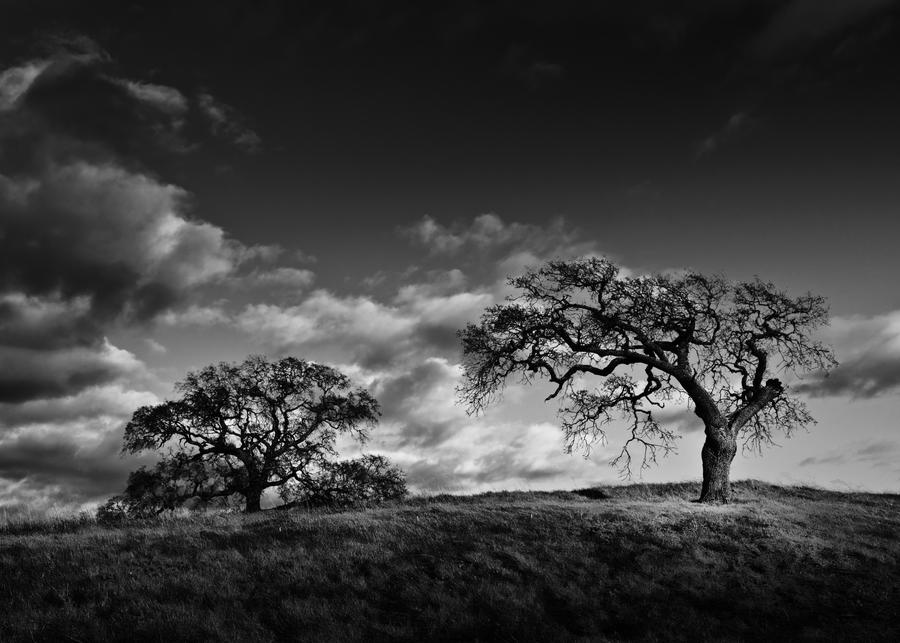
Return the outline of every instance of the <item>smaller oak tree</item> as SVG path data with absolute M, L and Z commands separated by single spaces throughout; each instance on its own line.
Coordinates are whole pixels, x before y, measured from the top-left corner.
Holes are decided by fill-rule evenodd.
M 263 491 L 295 481 L 301 484 L 314 478 L 316 471 L 330 470 L 338 435 L 348 434 L 363 443 L 380 414 L 378 402 L 364 389 L 352 387 L 347 376 L 330 367 L 290 357 L 271 362 L 260 356 L 252 356 L 239 364 L 220 363 L 189 374 L 175 388 L 182 396 L 177 400 L 139 408 L 125 428 L 123 452 L 130 453 L 168 448 L 168 452 L 153 470 L 142 468 L 131 475 L 125 497 L 152 507 L 166 509 L 194 500 L 207 501 L 243 496 L 246 512 L 259 511 Z
M 631 446 L 641 445 L 643 467 L 674 447 L 675 432 L 658 422 L 658 411 L 670 400 L 686 397 L 705 430 L 705 441 L 701 453 L 703 478 L 701 502 L 728 502 L 730 469 L 739 441 L 757 447 L 770 442 L 776 428 L 788 433 L 813 421 L 804 404 L 777 376 L 826 369 L 836 364 L 831 349 L 812 338 L 813 331 L 828 321 L 824 299 L 810 294 L 792 297 L 761 280 L 739 283 L 691 272 L 682 275 L 622 276 L 618 267 L 601 258 L 572 261 L 554 261 L 509 281 L 522 294 L 487 310 L 481 320 L 460 332 L 464 355 L 464 383 L 460 389 L 462 399 L 474 413 L 480 411 L 497 396 L 512 376 L 527 382 L 542 376 L 555 386 L 547 400 L 562 396 L 561 421 L 569 449 L 605 439 L 604 426 L 620 413 L 629 423 L 630 435 L 615 462 L 630 474 Z
M 381 503 L 386 501 L 403 499 L 407 494 L 405 473 L 398 467 L 391 464 L 386 457 L 378 455 L 366 455 L 359 458 L 331 463 L 301 480 L 289 482 L 278 491 L 286 506 L 327 507 L 346 507 L 360 504 Z

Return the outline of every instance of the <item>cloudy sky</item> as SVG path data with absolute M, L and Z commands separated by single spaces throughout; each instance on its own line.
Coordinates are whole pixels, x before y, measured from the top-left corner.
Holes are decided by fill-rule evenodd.
M 510 293 L 504 278 L 550 258 L 604 254 L 637 273 L 688 268 L 742 280 L 757 274 L 797 294 L 810 290 L 828 297 L 833 321 L 825 333 L 843 364 L 828 378 L 799 384 L 819 424 L 767 451 L 735 460 L 734 476 L 847 489 L 900 490 L 900 251 L 900 50 L 900 3 L 890 0 L 759 0 L 591 2 L 293 2 L 286 0 L 199 2 L 1 0 L 0 55 L 0 511 L 84 506 L 121 490 L 129 471 L 151 459 L 120 457 L 122 429 L 134 408 L 172 396 L 172 385 L 191 369 L 256 353 L 299 356 L 336 365 L 377 395 L 385 414 L 367 449 L 393 457 L 418 491 L 570 488 L 618 480 L 608 463 L 623 441 L 617 429 L 587 457 L 565 454 L 554 407 L 541 402 L 550 385 L 510 389 L 503 402 L 474 419 L 454 402 L 460 356 L 455 331 Z M 677 453 L 642 475 L 648 481 L 700 479 L 699 425 L 673 409 L 670 420 L 683 431 Z

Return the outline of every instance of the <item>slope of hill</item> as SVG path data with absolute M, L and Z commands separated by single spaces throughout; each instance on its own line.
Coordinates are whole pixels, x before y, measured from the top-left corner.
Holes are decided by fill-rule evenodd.
M 470 497 L 438 496 L 375 509 L 341 512 L 270 511 L 254 516 L 211 514 L 109 527 L 76 520 L 40 525 L 10 524 L 0 528 L 0 640 L 149 640 L 410 640 L 637 640 L 641 641 L 900 640 L 900 496 L 839 493 L 746 482 L 735 484 L 735 503 L 723 507 L 691 504 L 697 485 L 641 485 L 555 493 L 496 493 Z

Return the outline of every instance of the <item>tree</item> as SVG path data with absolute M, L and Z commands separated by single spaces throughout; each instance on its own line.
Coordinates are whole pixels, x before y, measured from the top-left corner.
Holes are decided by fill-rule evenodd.
M 458 391 L 471 412 L 480 412 L 499 395 L 513 375 L 528 383 L 541 376 L 556 386 L 546 399 L 561 398 L 560 416 L 568 450 L 607 440 L 604 428 L 618 413 L 627 419 L 630 435 L 613 463 L 630 476 L 633 445 L 643 449 L 642 469 L 674 448 L 675 432 L 657 422 L 658 411 L 669 401 L 685 398 L 704 425 L 702 502 L 728 502 L 730 489 L 729 474 L 739 438 L 745 447 L 761 449 L 779 428 L 787 434 L 813 421 L 802 400 L 793 395 L 776 374 L 800 375 L 811 370 L 825 370 L 837 365 L 830 348 L 811 338 L 812 331 L 828 322 L 824 298 L 810 294 L 793 298 L 760 279 L 738 284 L 692 272 L 678 275 L 627 276 L 606 259 L 553 261 L 508 281 L 522 293 L 486 310 L 478 324 L 470 324 L 459 333 L 463 345 L 464 381 Z M 589 387 L 586 375 L 600 378 L 596 388 Z
M 227 480 L 221 469 L 223 464 L 195 458 L 182 451 L 171 454 L 157 463 L 153 468 L 141 467 L 129 475 L 127 486 L 122 494 L 114 496 L 98 509 L 98 520 L 110 522 L 126 518 L 148 518 L 182 507 L 192 508 L 200 505 L 233 506 L 235 494 L 222 493 L 227 489 Z
M 302 505 L 314 507 L 345 507 L 361 503 L 368 504 L 400 499 L 407 495 L 407 490 L 404 473 L 383 456 L 377 455 L 367 455 L 356 459 L 330 463 L 302 480 L 290 483 L 281 488 L 280 495 L 288 505 Z
M 152 506 L 165 508 L 194 499 L 205 501 L 239 495 L 244 497 L 246 512 L 258 511 L 263 490 L 310 478 L 310 472 L 326 467 L 336 454 L 335 441 L 343 433 L 365 442 L 368 428 L 376 422 L 380 412 L 377 401 L 365 390 L 351 387 L 348 377 L 330 367 L 290 357 L 273 362 L 253 355 L 240 364 L 221 363 L 190 374 L 175 388 L 182 396 L 177 400 L 139 408 L 125 428 L 123 452 L 131 453 L 168 448 L 168 454 L 152 471 L 144 469 L 132 474 L 126 498 L 142 498 Z

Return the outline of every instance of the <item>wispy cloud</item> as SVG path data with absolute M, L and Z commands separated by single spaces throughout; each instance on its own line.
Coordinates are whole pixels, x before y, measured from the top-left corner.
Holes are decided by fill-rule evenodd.
M 747 132 L 752 122 L 752 119 L 747 111 L 738 111 L 729 116 L 729 117 L 723 126 L 697 143 L 695 147 L 695 157 L 699 159 L 712 154 L 719 150 L 724 146 L 736 140 Z
M 511 45 L 507 50 L 501 63 L 500 69 L 504 74 L 518 80 L 531 90 L 535 91 L 552 82 L 559 80 L 564 76 L 565 70 L 564 66 L 556 62 L 550 62 L 544 57 L 531 52 L 529 48 L 518 45 Z
M 208 120 L 211 129 L 214 134 L 228 139 L 241 149 L 249 153 L 256 153 L 260 151 L 262 146 L 262 141 L 258 134 L 246 125 L 245 119 L 237 109 L 217 99 L 208 93 L 201 92 L 197 98 L 199 108 Z
M 863 463 L 871 467 L 898 469 L 898 455 L 900 455 L 900 442 L 892 440 L 880 440 L 866 443 L 857 443 L 840 450 L 833 450 L 823 455 L 805 458 L 798 465 L 803 467 L 832 465 L 844 465 L 850 463 Z
M 803 49 L 814 44 L 818 41 L 870 17 L 896 4 L 894 0 L 790 0 L 774 13 L 765 27 L 753 40 L 750 47 L 753 55 L 763 58 L 771 58 L 798 49 Z
M 188 99 L 177 89 L 162 85 L 120 79 L 116 79 L 133 97 L 160 110 L 177 116 L 186 113 L 189 107 Z

